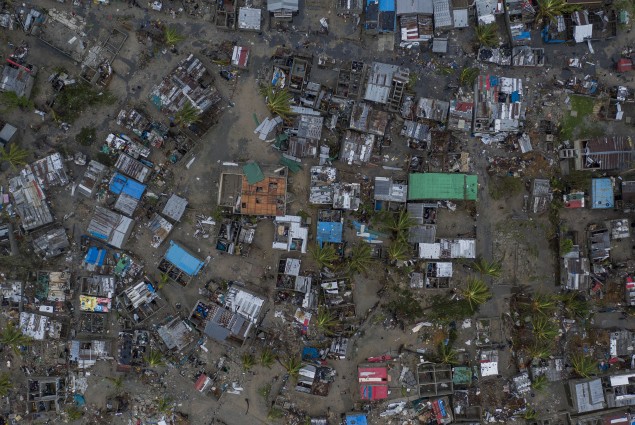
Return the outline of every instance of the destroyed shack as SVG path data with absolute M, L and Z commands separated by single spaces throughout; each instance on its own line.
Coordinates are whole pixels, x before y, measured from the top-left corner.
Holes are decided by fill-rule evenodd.
M 159 271 L 167 276 L 175 282 L 185 287 L 201 270 L 204 267 L 205 263 L 197 258 L 184 248 L 173 241 L 170 241 L 170 245 L 163 258 L 160 262 L 158 266 Z
M 52 412 L 59 413 L 63 411 L 63 407 L 67 400 L 67 383 L 65 377 L 55 376 L 31 376 L 27 379 L 26 414 L 36 414 L 41 415 L 47 412 Z
M 180 352 L 193 343 L 196 339 L 196 335 L 186 321 L 176 317 L 166 319 L 166 322 L 157 327 L 157 332 L 162 342 L 167 350 L 173 352 Z
M 417 372 L 418 392 L 420 396 L 427 397 L 435 397 L 452 394 L 453 390 L 452 369 L 452 365 L 436 364 L 431 364 L 421 364 L 417 366 Z
M 560 159 L 566 160 L 573 159 L 576 170 L 592 171 L 596 170 L 600 171 L 621 170 L 628 168 L 635 158 L 635 148 L 630 137 L 614 136 L 579 140 L 575 140 L 573 148 L 565 148 L 560 151 Z
M 343 225 L 344 221 L 342 211 L 338 210 L 330 210 L 320 209 L 318 212 L 318 216 L 316 238 L 316 242 L 322 247 L 325 243 L 338 245 L 343 243 Z
M 105 176 L 108 170 L 106 166 L 96 161 L 91 160 L 77 188 L 78 192 L 84 196 L 91 198 L 95 195 L 101 184 L 102 180 Z
M 227 253 L 231 255 L 240 255 L 244 256 L 248 255 L 250 247 L 254 239 L 255 231 L 256 226 L 244 220 L 239 220 L 225 219 L 218 225 L 218 233 L 216 243 L 216 250 Z
M 375 138 L 374 134 L 362 134 L 348 130 L 344 134 L 341 144 L 341 149 L 339 157 L 340 160 L 350 165 L 362 165 L 370 161 L 373 150 Z
M 389 110 L 395 112 L 399 113 L 406 86 L 409 80 L 409 70 L 406 68 L 402 68 L 396 65 L 392 65 L 376 62 L 374 62 L 370 68 L 364 96 L 365 100 L 379 104 L 388 105 Z
M 200 114 L 199 124 L 193 124 L 188 127 L 198 134 L 204 133 L 209 125 L 213 124 L 213 120 L 208 118 L 214 111 L 214 107 L 222 100 L 217 90 L 213 85 L 213 77 L 199 59 L 190 54 L 169 74 L 153 89 L 150 95 L 150 99 L 157 108 L 166 114 L 172 116 L 184 108 L 187 103 L 194 107 Z
M 126 289 L 117 296 L 117 300 L 123 311 L 135 324 L 139 324 L 153 316 L 165 306 L 165 301 L 160 298 L 155 287 L 146 277 L 136 284 Z
M 395 0 L 365 0 L 366 4 L 364 16 L 365 16 L 364 29 L 372 34 L 393 33 L 396 31 L 396 19 Z
M 8 60 L 2 69 L 2 74 L 0 78 L 0 91 L 5 92 L 13 92 L 19 97 L 30 98 L 31 93 L 35 82 L 35 77 L 37 73 L 37 67 L 29 65 L 29 67 L 18 64 Z
M 505 132 L 518 132 L 523 124 L 525 113 L 525 105 L 523 101 L 523 83 L 521 79 L 495 76 L 491 75 L 478 75 L 475 85 L 474 102 L 473 131 L 476 136 Z
M 114 207 L 115 210 L 124 214 L 127 216 L 132 217 L 146 189 L 146 186 L 131 178 L 129 178 L 119 173 L 113 174 L 109 187 L 110 192 L 118 196 L 115 202 Z
M 382 137 L 384 136 L 389 117 L 388 113 L 375 108 L 368 103 L 364 102 L 358 102 L 353 105 L 351 113 L 350 122 L 349 126 L 351 130 L 355 130 L 359 132 L 371 134 Z
M 65 228 L 61 226 L 55 226 L 55 227 L 34 233 L 33 236 L 32 242 L 34 253 L 46 260 L 56 257 L 65 253 L 70 246 L 70 243 Z
M 472 259 L 476 258 L 476 241 L 473 239 L 439 239 L 438 242 L 432 243 L 418 243 L 418 250 L 419 258 L 428 260 L 445 259 Z
M 199 300 L 190 314 L 190 322 L 208 337 L 219 343 L 236 346 L 241 346 L 247 339 L 257 323 L 262 308 L 265 300 L 233 285 L 228 289 L 225 299 L 219 298 L 222 303 L 207 302 Z

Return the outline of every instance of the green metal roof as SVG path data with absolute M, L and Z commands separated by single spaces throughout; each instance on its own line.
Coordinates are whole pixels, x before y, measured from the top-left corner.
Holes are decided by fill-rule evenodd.
M 265 177 L 261 169 L 257 163 L 248 163 L 243 166 L 243 171 L 248 181 L 248 185 L 252 185 L 264 180 Z
M 470 175 L 454 173 L 417 173 L 409 175 L 408 196 L 408 200 L 469 200 L 473 201 L 477 200 L 478 180 L 476 175 Z

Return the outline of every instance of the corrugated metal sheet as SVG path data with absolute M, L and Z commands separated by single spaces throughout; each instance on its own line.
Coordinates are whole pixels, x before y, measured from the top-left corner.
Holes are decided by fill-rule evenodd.
M 453 26 L 452 16 L 450 10 L 450 0 L 433 0 L 434 18 L 434 22 L 435 30 L 439 29 Z
M 188 202 L 186 199 L 173 194 L 169 199 L 162 211 L 162 214 L 171 219 L 178 222 L 183 215 L 188 204 Z
M 431 14 L 434 12 L 432 0 L 396 0 L 396 15 L 415 14 Z
M 203 266 L 204 262 L 195 257 L 179 245 L 173 241 L 170 241 L 170 246 L 164 258 L 180 270 L 189 276 L 193 276 L 199 273 Z

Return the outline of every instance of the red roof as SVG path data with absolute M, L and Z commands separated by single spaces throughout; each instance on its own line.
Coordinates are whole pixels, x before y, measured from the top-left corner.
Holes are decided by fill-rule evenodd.
M 381 378 L 385 380 L 388 375 L 387 368 L 383 367 L 358 367 L 358 378 L 362 379 L 363 378 Z
M 582 208 L 583 206 L 583 200 L 579 199 L 573 199 L 575 200 L 570 200 L 565 202 L 565 208 Z
M 459 102 L 457 102 L 455 106 L 455 109 L 456 111 L 467 112 L 471 111 L 473 108 L 473 103 Z
M 207 375 L 203 374 L 201 374 L 197 380 L 195 384 L 195 389 L 200 392 L 201 391 L 202 391 L 208 379 Z
M 631 59 L 623 58 L 617 62 L 617 72 L 622 72 L 631 71 L 633 68 L 633 63 Z
M 387 384 L 382 384 L 378 385 L 360 385 L 360 395 L 361 399 L 366 400 L 380 400 L 388 398 L 388 388 Z

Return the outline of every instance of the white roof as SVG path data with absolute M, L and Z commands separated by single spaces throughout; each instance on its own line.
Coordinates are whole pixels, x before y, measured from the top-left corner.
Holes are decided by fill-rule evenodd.
M 440 243 L 419 243 L 419 258 L 426 259 L 436 259 L 440 258 L 441 248 Z
M 574 30 L 573 35 L 576 42 L 576 43 L 580 43 L 586 40 L 587 39 L 592 37 L 592 32 L 593 26 L 592 24 L 589 24 L 585 25 L 578 25 L 574 26 Z
M 453 269 L 452 264 L 451 262 L 438 262 L 436 263 L 437 269 L 437 277 L 452 277 L 453 273 Z
M 453 11 L 454 25 L 455 28 L 464 28 L 469 26 L 468 15 L 468 10 L 466 9 L 458 9 Z
M 635 378 L 635 373 L 631 373 L 629 374 L 625 374 L 613 376 L 610 377 L 610 382 L 612 387 L 618 386 L 629 385 L 629 379 Z

